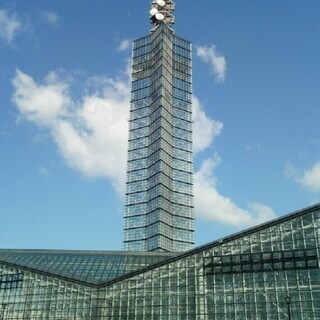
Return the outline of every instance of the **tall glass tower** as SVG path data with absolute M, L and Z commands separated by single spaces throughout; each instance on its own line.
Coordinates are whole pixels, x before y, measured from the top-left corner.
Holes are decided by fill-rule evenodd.
M 158 251 L 179 252 L 191 249 L 194 245 L 193 181 L 192 122 L 191 43 L 177 36 L 171 28 L 174 22 L 173 11 L 176 5 L 170 0 L 155 0 L 151 2 L 150 19 L 153 26 L 149 35 L 133 42 L 131 104 L 130 108 L 126 198 L 124 221 L 124 249 L 130 251 Z

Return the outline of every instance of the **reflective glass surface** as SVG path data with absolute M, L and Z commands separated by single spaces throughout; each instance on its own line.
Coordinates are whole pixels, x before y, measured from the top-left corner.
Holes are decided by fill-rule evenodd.
M 86 320 L 91 319 L 102 320 L 169 320 L 258 320 L 320 320 L 320 314 L 320 204 L 258 227 L 227 237 L 179 255 L 156 255 L 132 253 L 82 252 L 77 255 L 87 257 L 81 261 L 75 258 L 76 252 L 49 252 L 37 255 L 31 251 L 4 250 L 0 251 L 0 319 L 17 319 Z M 105 281 L 95 283 L 96 273 L 102 273 L 107 269 L 115 271 L 126 264 L 116 263 L 112 268 L 109 262 L 119 255 L 127 260 L 129 273 L 112 277 Z M 52 273 L 43 271 L 46 263 L 59 257 L 62 259 L 50 269 Z M 74 277 L 57 271 L 60 263 L 65 269 L 74 268 Z M 76 270 L 86 269 L 86 282 L 78 280 Z M 105 255 L 105 261 L 96 268 L 91 263 Z M 150 265 L 151 260 L 145 256 L 156 258 L 155 263 Z
M 131 103 L 129 122 L 129 134 L 126 197 L 126 205 L 124 217 L 124 250 L 181 252 L 193 248 L 194 244 L 193 185 L 192 121 L 191 94 L 191 43 L 178 37 L 165 24 L 161 24 L 153 33 L 146 37 L 137 40 L 133 43 Z
M 108 252 L 69 251 L 23 250 L 0 250 L 0 261 L 6 262 L 12 265 L 17 265 L 59 276 L 62 276 L 73 279 L 94 284 L 109 281 L 129 273 L 140 269 L 166 259 L 173 255 L 168 253 L 150 253 L 146 252 L 142 253 Z

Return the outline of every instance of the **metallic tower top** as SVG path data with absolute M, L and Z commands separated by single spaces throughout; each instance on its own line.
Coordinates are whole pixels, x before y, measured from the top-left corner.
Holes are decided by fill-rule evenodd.
M 169 0 L 153 0 L 151 3 L 150 18 L 150 22 L 155 26 L 151 29 L 151 33 L 155 31 L 158 26 L 162 23 L 164 23 L 171 29 L 170 27 L 175 23 L 175 19 L 171 12 L 173 12 L 175 8 L 175 4 L 173 1 Z

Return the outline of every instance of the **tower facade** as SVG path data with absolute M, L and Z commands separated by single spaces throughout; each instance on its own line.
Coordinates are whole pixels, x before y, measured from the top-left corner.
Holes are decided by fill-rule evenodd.
M 129 121 L 129 131 L 126 198 L 124 221 L 124 249 L 130 251 L 160 251 L 179 252 L 192 249 L 194 245 L 193 181 L 192 120 L 191 43 L 175 35 L 171 27 L 174 22 L 173 11 L 176 5 L 170 0 L 155 0 L 151 2 L 150 21 L 154 24 L 150 34 L 133 42 L 131 101 Z

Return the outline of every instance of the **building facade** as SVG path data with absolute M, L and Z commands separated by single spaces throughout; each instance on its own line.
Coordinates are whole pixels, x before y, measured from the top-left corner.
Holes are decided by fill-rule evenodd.
M 182 252 L 194 247 L 193 180 L 192 125 L 192 119 L 191 54 L 191 43 L 175 35 L 170 26 L 175 22 L 172 13 L 175 4 L 170 0 L 160 0 L 151 2 L 151 21 L 154 26 L 149 35 L 133 42 L 132 61 L 132 79 L 131 102 L 129 121 L 129 134 L 126 197 L 124 220 L 124 249 L 128 251 L 155 251 Z
M 320 204 L 317 205 L 197 248 L 185 253 L 92 252 L 9 250 L 0 250 L 0 320 L 46 320 L 171 320 L 320 320 Z
M 192 182 L 191 47 L 189 42 L 176 36 L 172 29 L 174 4 L 169 0 L 153 0 L 150 15 L 154 26 L 149 36 L 136 40 L 133 45 L 132 78 L 132 91 L 128 159 L 128 172 L 124 246 L 127 251 L 119 252 L 92 251 L 0 250 L 0 320 L 284 320 L 320 320 L 320 204 L 302 210 L 261 225 L 193 249 L 193 232 L 194 228 Z

